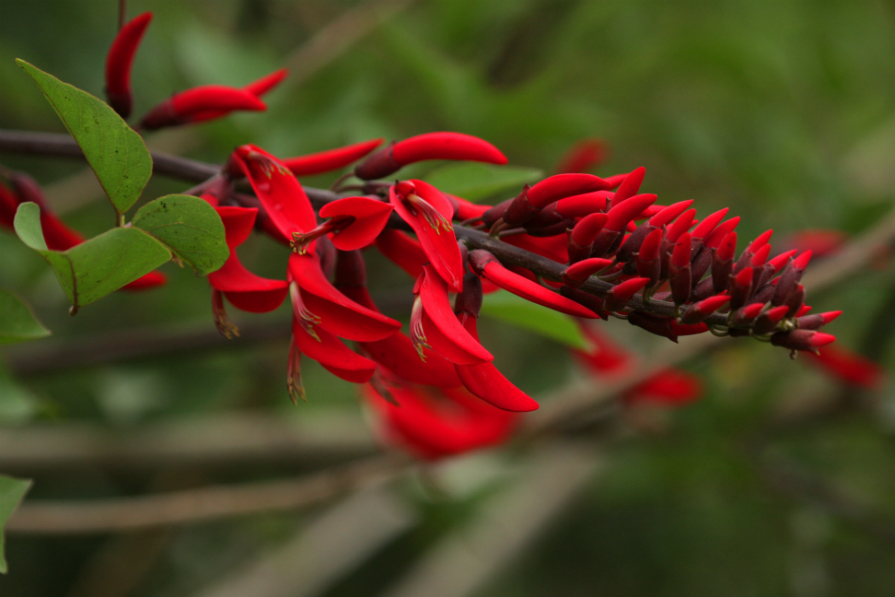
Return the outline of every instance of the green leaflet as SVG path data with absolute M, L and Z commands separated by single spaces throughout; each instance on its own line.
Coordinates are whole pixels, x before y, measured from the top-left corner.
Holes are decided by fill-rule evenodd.
M 14 294 L 0 288 L 0 345 L 47 337 L 51 333 L 37 321 L 29 307 Z
M 582 335 L 579 328 L 569 316 L 540 305 L 533 303 L 506 291 L 499 291 L 494 293 L 485 295 L 481 313 L 533 332 L 550 339 L 571 347 L 585 350 L 589 348 L 589 343 Z
M 21 480 L 6 476 L 0 474 L 0 573 L 7 574 L 7 565 L 4 552 L 4 537 L 3 530 L 8 520 L 11 516 L 30 487 L 32 482 L 29 480 Z
M 51 265 L 66 295 L 72 304 L 74 311 L 99 299 L 155 269 L 171 258 L 171 253 L 163 244 L 142 230 L 135 228 L 114 228 L 63 252 L 47 250 L 40 223 L 40 209 L 36 204 L 28 202 L 19 206 L 14 223 L 15 232 L 25 244 L 42 255 Z
M 68 84 L 22 60 L 16 59 L 17 63 L 30 75 L 40 88 L 82 150 L 114 207 L 119 214 L 125 213 L 139 197 L 152 173 L 152 158 L 141 137 L 109 106 L 94 96 Z
M 177 257 L 188 264 L 200 275 L 205 275 L 220 268 L 229 256 L 229 249 L 226 244 L 223 223 L 215 210 L 205 201 L 196 197 L 187 195 L 168 195 L 159 198 L 141 207 L 134 216 L 132 225 L 150 234 L 171 249 Z

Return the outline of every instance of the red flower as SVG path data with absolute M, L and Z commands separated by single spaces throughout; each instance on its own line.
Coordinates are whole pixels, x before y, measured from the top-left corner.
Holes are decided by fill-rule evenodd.
M 461 388 L 438 391 L 426 388 L 389 382 L 388 390 L 397 405 L 387 402 L 371 384 L 364 387 L 364 396 L 376 416 L 383 440 L 389 444 L 403 448 L 422 459 L 435 460 L 449 456 L 503 443 L 510 437 L 517 423 L 518 415 L 494 407 L 485 403 Z
M 256 96 L 250 92 L 241 89 L 217 85 L 205 85 L 179 92 L 151 109 L 141 120 L 140 127 L 146 130 L 154 130 L 166 127 L 175 126 L 208 119 L 210 114 L 226 114 L 236 110 L 263 111 L 267 106 Z
M 242 87 L 242 91 L 259 98 L 277 86 L 286 77 L 288 73 L 287 69 L 283 68 L 273 72 L 257 80 Z M 231 113 L 234 110 L 221 109 L 217 110 L 206 110 L 198 112 L 191 116 L 189 120 L 190 123 L 198 123 L 223 117 Z
M 447 198 L 433 186 L 419 180 L 407 180 L 392 186 L 389 193 L 390 201 L 401 218 L 410 225 L 416 234 L 422 248 L 435 270 L 455 292 L 462 291 L 463 265 L 458 244 L 451 222 L 453 215 L 453 208 Z
M 377 147 L 382 143 L 383 139 L 379 138 L 339 148 L 282 160 L 283 164 L 293 172 L 296 176 L 313 175 L 337 170 L 355 162 Z
M 130 82 L 131 69 L 135 53 L 152 18 L 152 13 L 146 12 L 136 17 L 127 23 L 120 29 L 108 51 L 105 68 L 105 91 L 111 107 L 124 119 L 128 118 L 132 109 L 132 94 Z
M 374 242 L 384 228 L 393 209 L 391 205 L 366 197 L 346 197 L 327 204 L 319 210 L 320 217 L 330 219 L 312 230 L 304 233 L 294 233 L 292 246 L 300 252 L 304 252 L 304 247 L 315 239 L 326 234 L 332 234 L 330 238 L 336 248 L 345 251 L 361 249 Z

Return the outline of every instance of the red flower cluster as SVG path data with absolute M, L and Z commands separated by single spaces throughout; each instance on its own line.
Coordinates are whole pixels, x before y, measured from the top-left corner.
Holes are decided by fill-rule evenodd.
M 485 289 L 502 288 L 541 305 L 582 319 L 620 317 L 653 333 L 675 340 L 681 335 L 708 332 L 759 336 L 791 349 L 815 351 L 834 338 L 817 330 L 839 313 L 809 314 L 799 282 L 812 253 L 792 251 L 771 258 L 770 230 L 736 255 L 738 217 L 725 220 L 726 208 L 698 221 L 690 200 L 662 207 L 654 194 L 639 193 L 645 169 L 607 178 L 578 173 L 560 173 L 525 188 L 518 196 L 492 207 L 478 206 L 443 192 L 422 180 L 374 181 L 418 160 L 464 159 L 503 164 L 505 157 L 486 141 L 458 133 L 432 133 L 393 143 L 365 158 L 353 171 L 367 195 L 341 198 L 325 204 L 317 216 L 294 172 L 315 173 L 345 167 L 376 148 L 378 140 L 282 161 L 257 147 L 245 144 L 233 153 L 223 175 L 204 184 L 204 197 L 215 205 L 225 224 L 231 257 L 222 269 L 211 275 L 216 318 L 223 332 L 233 332 L 223 312 L 223 296 L 240 309 L 257 312 L 274 309 L 290 294 L 293 313 L 293 335 L 288 378 L 291 397 L 301 397 L 300 356 L 307 355 L 344 380 L 373 383 L 367 394 L 396 400 L 400 407 L 374 400 L 390 434 L 428 459 L 491 442 L 509 431 L 511 419 L 500 411 L 525 412 L 539 405 L 505 378 L 493 364 L 493 355 L 478 341 L 477 320 Z M 367 292 L 364 260 L 359 250 L 372 245 L 416 279 L 409 334 L 403 334 L 397 322 L 381 314 Z M 247 272 L 234 254 L 257 218 L 258 227 L 293 249 L 285 279 L 268 280 Z M 682 405 L 700 394 L 699 382 L 684 372 L 667 371 L 637 387 L 627 397 Z M 555 283 L 543 282 L 530 271 L 494 256 L 502 244 L 522 248 L 563 270 Z M 263 209 L 241 207 L 232 183 L 247 177 Z M 580 356 L 596 368 L 606 368 L 607 340 L 586 328 L 599 352 Z M 491 235 L 469 233 L 458 243 L 454 221 L 463 221 Z M 448 426 L 459 434 L 433 436 L 435 428 Z M 344 341 L 356 341 L 359 352 L 350 349 Z M 409 228 L 413 237 L 394 227 Z
M 146 130 L 153 130 L 171 126 L 200 122 L 223 117 L 234 111 L 263 111 L 267 107 L 259 98 L 278 85 L 287 74 L 284 68 L 240 88 L 212 85 L 200 86 L 177 93 L 154 107 L 140 120 L 140 127 Z M 137 49 L 152 19 L 152 14 L 147 12 L 136 17 L 124 25 L 115 37 L 107 55 L 105 73 L 105 91 L 111 107 L 125 119 L 130 116 L 132 109 L 131 69 Z

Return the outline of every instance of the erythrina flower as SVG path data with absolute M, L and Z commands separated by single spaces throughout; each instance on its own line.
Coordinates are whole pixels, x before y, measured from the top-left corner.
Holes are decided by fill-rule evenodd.
M 436 132 L 416 136 L 393 143 L 371 155 L 355 168 L 354 173 L 359 179 L 368 180 L 386 177 L 398 171 L 401 167 L 417 162 L 429 160 L 459 160 L 492 163 L 501 165 L 507 163 L 507 158 L 494 146 L 479 138 L 455 132 Z
M 331 240 L 336 248 L 345 251 L 360 249 L 370 245 L 383 230 L 394 207 L 379 200 L 366 197 L 347 197 L 328 203 L 319 210 L 320 217 L 329 219 L 309 232 L 293 233 L 293 247 L 300 252 L 304 252 L 304 245 L 325 234 L 331 234 Z
M 117 34 L 107 54 L 105 69 L 105 91 L 111 107 L 124 119 L 128 118 L 132 110 L 131 71 L 133 60 L 137 49 L 148 26 L 152 19 L 152 13 L 148 12 L 136 17 L 124 25 Z
M 503 443 L 510 437 L 518 421 L 518 415 L 494 407 L 480 400 L 463 389 L 436 390 L 394 382 L 388 385 L 388 390 L 397 404 L 389 403 L 371 384 L 364 387 L 364 396 L 375 414 L 382 439 L 389 444 L 403 448 L 424 460 L 436 460 L 449 456 Z
M 453 214 L 453 208 L 447 198 L 433 186 L 419 180 L 400 181 L 389 189 L 390 201 L 401 218 L 410 225 L 416 234 L 422 248 L 436 272 L 441 276 L 454 291 L 458 292 L 462 291 L 463 263 L 451 221 Z
M 242 87 L 242 91 L 249 93 L 259 99 L 278 85 L 288 74 L 287 69 L 283 68 L 264 76 L 257 80 Z M 197 123 L 219 118 L 223 117 L 231 113 L 234 110 L 220 109 L 215 110 L 206 110 L 200 111 L 192 115 L 189 119 L 189 123 Z
M 161 128 L 180 125 L 207 119 L 208 112 L 225 114 L 234 111 L 263 111 L 267 107 L 256 95 L 242 89 L 218 85 L 206 85 L 189 89 L 178 93 L 157 105 L 142 118 L 140 125 L 144 130 L 155 130 Z

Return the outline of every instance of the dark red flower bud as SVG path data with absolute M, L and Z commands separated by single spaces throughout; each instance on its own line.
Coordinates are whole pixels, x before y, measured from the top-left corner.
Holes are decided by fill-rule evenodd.
M 630 222 L 648 206 L 655 202 L 657 196 L 653 194 L 642 194 L 631 197 L 622 203 L 614 205 L 607 213 L 608 218 L 605 226 L 607 230 L 619 232 L 624 231 L 626 226 Z
M 568 250 L 570 263 L 574 263 L 586 259 L 590 256 L 594 240 L 603 228 L 608 218 L 606 214 L 599 213 L 586 216 L 578 222 L 569 234 Z
M 612 195 L 611 191 L 607 191 L 603 190 L 580 194 L 564 198 L 557 201 L 553 209 L 554 212 L 564 218 L 579 218 L 592 214 L 605 211 L 608 199 Z
M 792 256 L 798 252 L 795 248 L 779 255 L 768 261 L 766 265 L 770 267 L 774 274 L 778 272 L 789 263 Z
M 565 284 L 575 287 L 579 286 L 591 276 L 609 267 L 613 264 L 613 260 L 600 258 L 590 258 L 572 264 L 562 272 L 562 276 Z
M 760 247 L 753 255 L 750 261 L 750 264 L 753 269 L 759 268 L 767 262 L 768 257 L 770 253 L 771 247 L 768 243 Z
M 842 311 L 834 311 L 817 314 L 797 316 L 797 325 L 799 329 L 804 329 L 815 330 L 833 321 L 841 315 Z
M 696 211 L 694 208 L 693 208 L 687 210 L 666 228 L 666 238 L 669 243 L 672 244 L 676 243 L 683 233 L 687 232 L 693 224 Z
M 769 309 L 760 315 L 752 326 L 753 333 L 757 335 L 764 335 L 770 333 L 776 329 L 779 322 L 783 320 L 786 316 L 789 308 L 785 306 L 780 306 Z
M 217 112 L 223 115 L 233 111 L 262 111 L 266 109 L 266 105 L 254 95 L 242 89 L 216 85 L 206 85 L 197 87 L 180 92 L 154 107 L 142 119 L 140 125 L 144 130 L 154 130 L 165 127 L 181 125 L 199 120 L 208 119 L 199 115 L 209 112 Z
M 297 176 L 308 176 L 337 170 L 353 163 L 367 154 L 382 143 L 383 139 L 379 138 L 339 148 L 282 160 L 283 164 Z
M 752 293 L 752 289 L 753 271 L 751 267 L 747 267 L 730 277 L 729 290 L 731 298 L 730 305 L 732 310 L 736 310 L 746 305 Z
M 885 380 L 885 369 L 880 365 L 861 355 L 843 347 L 824 346 L 815 353 L 808 353 L 809 361 L 817 364 L 826 372 L 851 385 L 871 390 L 879 388 Z
M 761 313 L 764 307 L 764 303 L 754 303 L 733 311 L 731 318 L 731 325 L 734 327 L 748 327 Z
M 653 284 L 657 282 L 660 273 L 661 265 L 659 257 L 659 253 L 663 237 L 663 229 L 657 228 L 650 233 L 642 243 L 636 258 L 636 265 L 638 276 L 649 278 Z
M 737 232 L 729 232 L 719 244 L 717 249 L 713 249 L 712 275 L 713 287 L 715 294 L 719 293 L 728 288 L 730 274 L 732 270 L 737 240 Z
M 652 226 L 659 228 L 670 223 L 684 212 L 693 202 L 693 200 L 685 200 L 673 204 L 663 208 L 660 211 L 650 218 L 648 223 Z
M 785 332 L 779 332 L 771 336 L 771 344 L 795 350 L 807 351 L 817 353 L 818 348 L 825 346 L 835 341 L 835 336 L 828 334 L 811 330 L 796 330 Z
M 706 247 L 715 248 L 721 244 L 726 236 L 734 230 L 740 221 L 740 217 L 738 216 L 726 221 L 718 225 L 705 239 L 704 244 Z
M 124 25 L 115 37 L 107 55 L 105 69 L 105 89 L 109 104 L 122 118 L 127 119 L 132 110 L 131 69 L 135 53 L 152 18 L 152 13 L 146 12 L 136 17 Z
M 622 282 L 613 287 L 606 298 L 606 309 L 610 311 L 618 311 L 626 307 L 627 303 L 636 293 L 640 291 L 650 283 L 649 278 L 636 277 Z
M 691 233 L 691 238 L 695 241 L 699 241 L 698 245 L 700 246 L 704 245 L 703 239 L 705 239 L 716 227 L 721 221 L 729 210 L 729 208 L 724 208 L 711 214 L 702 220 L 694 229 Z
M 803 286 L 800 283 L 793 292 L 791 292 L 784 304 L 789 307 L 788 316 L 793 317 L 800 309 L 804 303 L 805 291 Z
M 812 255 L 811 251 L 806 251 L 785 266 L 780 276 L 774 293 L 771 299 L 771 303 L 776 306 L 784 304 L 790 295 L 796 288 L 810 260 Z
M 689 299 L 692 289 L 692 276 L 690 263 L 691 243 L 689 232 L 684 232 L 674 246 L 670 259 L 668 272 L 673 301 L 677 306 L 686 303 Z
M 639 167 L 627 175 L 613 196 L 610 205 L 614 207 L 637 194 L 644 179 L 645 175 L 645 167 Z
M 521 226 L 531 220 L 541 209 L 554 202 L 564 198 L 591 192 L 608 189 L 607 182 L 600 178 L 589 174 L 559 174 L 547 178 L 530 187 L 525 187 L 521 193 L 510 203 L 502 217 L 508 226 Z
M 597 139 L 585 139 L 575 144 L 565 155 L 560 158 L 555 170 L 556 173 L 584 173 L 601 164 L 606 158 L 608 149 L 604 141 Z
M 363 180 L 372 180 L 386 177 L 398 171 L 401 167 L 417 162 L 431 160 L 455 160 L 474 161 L 504 165 L 508 160 L 496 147 L 480 138 L 455 132 L 435 132 L 412 137 L 393 143 L 371 155 L 354 169 L 355 176 Z
M 681 317 L 681 322 L 685 324 L 692 324 L 702 322 L 710 315 L 727 303 L 731 298 L 727 295 L 715 295 L 692 305 L 685 311 Z
M 673 332 L 678 336 L 698 335 L 709 331 L 708 325 L 704 323 L 688 324 L 679 323 L 673 320 L 670 325 Z
M 567 285 L 560 287 L 560 294 L 564 297 L 570 299 L 594 312 L 603 320 L 608 320 L 609 315 L 605 308 L 605 302 L 602 298 L 595 295 Z

